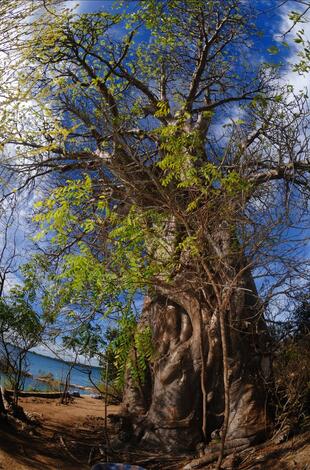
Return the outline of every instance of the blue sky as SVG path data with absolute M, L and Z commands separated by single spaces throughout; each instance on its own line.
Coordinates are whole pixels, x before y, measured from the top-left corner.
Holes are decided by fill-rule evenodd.
M 289 14 L 292 10 L 299 11 L 303 9 L 305 5 L 300 5 L 293 1 L 269 0 L 242 0 L 247 4 L 258 10 L 258 18 L 257 23 L 259 27 L 263 32 L 264 36 L 257 39 L 257 45 L 258 47 L 256 60 L 273 60 L 267 49 L 274 45 L 279 46 L 280 54 L 274 60 L 278 60 L 280 56 L 287 64 L 296 63 L 299 46 L 293 41 L 296 31 L 302 27 L 298 25 L 287 35 L 283 34 L 290 29 L 292 24 L 289 18 Z M 66 2 L 66 6 L 74 9 L 79 13 L 103 10 L 110 11 L 118 6 L 119 1 L 111 0 L 70 0 Z M 310 80 L 309 76 L 301 76 L 292 72 L 288 72 L 284 80 L 294 85 L 296 89 L 303 89 L 310 86 Z M 310 39 L 310 22 L 302 25 L 305 32 L 305 38 Z M 134 0 L 130 0 L 126 2 L 133 10 L 138 2 Z M 289 48 L 282 46 L 283 40 L 289 44 Z

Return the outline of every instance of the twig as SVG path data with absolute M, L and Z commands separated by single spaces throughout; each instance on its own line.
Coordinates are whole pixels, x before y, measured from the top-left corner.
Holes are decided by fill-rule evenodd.
M 88 465 L 91 465 L 94 452 L 95 448 L 96 447 L 92 447 L 89 453 L 88 461 Z
M 70 457 L 76 462 L 80 464 L 83 463 L 73 455 L 68 448 L 62 436 L 59 436 L 59 439 L 61 444 L 64 448 Z

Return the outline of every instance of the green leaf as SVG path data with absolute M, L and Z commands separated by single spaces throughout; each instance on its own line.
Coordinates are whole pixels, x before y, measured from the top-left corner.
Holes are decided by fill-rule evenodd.
M 272 46 L 266 50 L 270 53 L 268 54 L 275 55 L 279 54 L 279 48 L 276 46 L 274 45 Z

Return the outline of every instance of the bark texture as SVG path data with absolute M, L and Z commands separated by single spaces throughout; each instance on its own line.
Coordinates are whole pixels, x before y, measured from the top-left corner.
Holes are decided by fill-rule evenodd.
M 181 289 L 178 294 L 165 295 L 161 294 L 146 299 L 141 322 L 151 327 L 156 352 L 143 388 L 137 386 L 128 374 L 123 404 L 125 412 L 130 416 L 136 440 L 152 448 L 174 452 L 183 452 L 195 449 L 198 443 L 208 443 L 213 437 L 213 442 L 219 441 L 224 414 L 224 394 L 222 350 L 218 312 L 210 312 L 198 291 Z M 270 374 L 270 365 L 268 356 L 264 353 L 265 344 L 268 340 L 265 324 L 259 312 L 255 287 L 250 273 L 246 273 L 232 297 L 225 324 L 228 350 L 230 411 L 227 438 L 227 445 L 233 447 L 243 446 L 262 438 L 268 429 L 268 417 L 265 384 Z

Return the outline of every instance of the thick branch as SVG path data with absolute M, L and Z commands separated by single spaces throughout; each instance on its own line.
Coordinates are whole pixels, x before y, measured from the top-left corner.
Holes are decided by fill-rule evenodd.
M 273 180 L 278 180 L 282 179 L 288 181 L 294 181 L 299 172 L 306 173 L 310 173 L 310 163 L 296 162 L 292 163 L 281 165 L 275 168 L 267 169 L 249 177 L 248 181 L 253 184 L 257 185 Z

